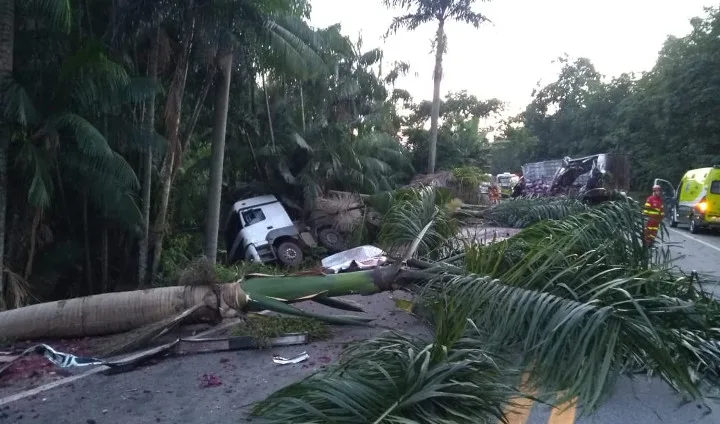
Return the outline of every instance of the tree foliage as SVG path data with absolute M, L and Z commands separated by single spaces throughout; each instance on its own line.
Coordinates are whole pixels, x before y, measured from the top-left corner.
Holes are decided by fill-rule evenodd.
M 720 163 L 720 145 L 716 136 L 720 128 L 718 122 L 720 81 L 715 70 L 720 63 L 720 13 L 717 8 L 709 8 L 705 17 L 691 19 L 691 32 L 683 37 L 667 37 L 654 67 L 641 75 L 626 74 L 610 79 L 604 78 L 587 57 L 574 59 L 565 56 L 559 59 L 562 69 L 557 80 L 534 91 L 532 100 L 520 118 L 528 134 L 519 133 L 507 134 L 506 138 L 518 150 L 532 149 L 524 161 L 542 160 L 607 152 L 618 152 L 630 155 L 632 163 L 632 185 L 638 189 L 646 189 L 656 176 L 676 183 L 686 170 Z M 518 168 L 515 157 L 502 158 L 503 167 Z M 528 136 L 537 138 L 530 145 Z

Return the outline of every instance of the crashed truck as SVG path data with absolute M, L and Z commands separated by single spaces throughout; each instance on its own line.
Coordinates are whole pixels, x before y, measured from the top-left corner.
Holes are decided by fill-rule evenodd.
M 524 196 L 551 196 L 576 195 L 590 202 L 599 202 L 608 200 L 619 194 L 625 194 L 629 191 L 630 181 L 630 162 L 627 155 L 615 153 L 603 153 L 576 158 L 567 157 L 560 159 L 523 164 L 523 180 L 513 189 L 513 197 Z
M 253 262 L 265 263 L 278 262 L 286 266 L 298 267 L 304 260 L 304 250 L 319 244 L 332 253 L 345 250 L 345 243 L 341 234 L 332 227 L 331 220 L 323 216 L 319 216 L 307 222 L 302 220 L 293 220 L 284 206 L 276 196 L 267 194 L 239 200 L 233 204 L 227 216 L 224 232 L 227 255 L 227 264 L 245 260 Z

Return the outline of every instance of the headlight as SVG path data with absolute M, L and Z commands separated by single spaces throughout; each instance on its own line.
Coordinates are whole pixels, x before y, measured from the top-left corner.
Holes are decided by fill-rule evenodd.
M 697 204 L 697 208 L 699 211 L 704 213 L 706 211 L 707 207 L 707 202 L 703 201 Z

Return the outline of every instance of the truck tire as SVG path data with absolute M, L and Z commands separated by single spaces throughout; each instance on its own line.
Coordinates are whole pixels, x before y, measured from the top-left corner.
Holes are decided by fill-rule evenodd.
M 699 231 L 699 225 L 698 225 L 695 217 L 691 217 L 689 228 L 690 233 L 695 234 L 697 234 Z
M 299 244 L 291 240 L 286 240 L 279 244 L 276 249 L 276 254 L 279 261 L 284 265 L 290 267 L 297 267 L 303 262 L 304 258 L 302 250 Z
M 345 249 L 344 241 L 340 233 L 335 230 L 331 228 L 324 228 L 318 231 L 318 241 L 321 245 L 327 249 L 332 252 L 339 252 Z

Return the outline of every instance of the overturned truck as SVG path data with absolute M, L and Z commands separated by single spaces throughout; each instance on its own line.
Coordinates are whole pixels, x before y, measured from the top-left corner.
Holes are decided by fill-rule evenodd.
M 522 165 L 523 179 L 514 189 L 513 197 L 524 196 L 544 196 L 577 195 L 589 201 L 605 201 L 620 193 L 625 193 L 629 190 L 630 178 L 630 165 L 628 155 L 613 153 L 603 153 L 576 158 L 564 157 L 564 159 L 530 163 Z

